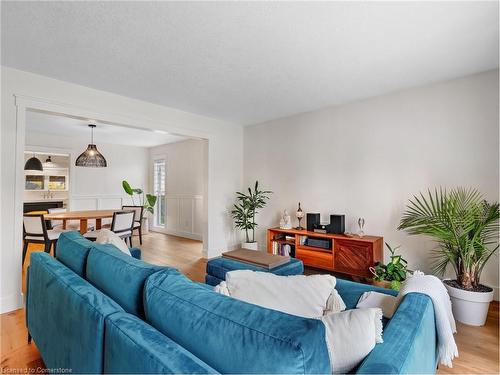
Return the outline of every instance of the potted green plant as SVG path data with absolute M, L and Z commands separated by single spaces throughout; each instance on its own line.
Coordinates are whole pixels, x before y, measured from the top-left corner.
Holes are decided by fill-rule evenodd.
M 410 199 L 400 223 L 399 228 L 413 235 L 426 235 L 432 237 L 439 244 L 433 251 L 433 272 L 443 276 L 448 266 L 452 267 L 457 278 L 443 281 L 451 298 L 453 311 L 455 318 L 464 323 L 472 325 L 484 325 L 490 303 L 493 298 L 493 288 L 480 284 L 480 278 L 484 267 L 499 247 L 498 241 L 499 219 L 499 206 L 498 202 L 490 203 L 485 200 L 482 194 L 475 189 L 468 189 L 459 187 L 451 190 L 437 189 Z
M 154 208 L 156 204 L 157 198 L 155 195 L 149 194 L 144 194 L 143 189 L 137 188 L 132 188 L 128 181 L 124 180 L 122 182 L 122 186 L 124 190 L 132 199 L 133 205 L 140 206 L 144 206 L 143 217 L 141 218 L 143 230 L 143 233 L 148 233 L 148 218 L 146 214 L 148 211 L 150 214 L 154 214 Z M 137 196 L 137 200 L 136 200 L 135 196 Z
M 391 254 L 389 263 L 385 264 L 382 262 L 378 262 L 374 267 L 370 267 L 370 272 L 374 275 L 372 283 L 376 286 L 398 290 L 400 290 L 401 282 L 405 280 L 407 275 L 407 262 L 401 255 L 397 255 L 396 252 L 400 247 L 400 246 L 393 248 L 386 242 L 385 244 Z
M 259 189 L 258 181 L 256 181 L 253 188 L 250 187 L 247 189 L 248 193 L 236 192 L 236 201 L 231 212 L 234 222 L 236 228 L 245 231 L 245 242 L 242 243 L 242 247 L 247 249 L 258 250 L 258 244 L 255 240 L 255 230 L 258 226 L 255 220 L 256 215 L 259 209 L 262 209 L 267 203 L 269 196 L 273 192 Z M 251 231 L 251 236 L 250 238 L 249 231 Z

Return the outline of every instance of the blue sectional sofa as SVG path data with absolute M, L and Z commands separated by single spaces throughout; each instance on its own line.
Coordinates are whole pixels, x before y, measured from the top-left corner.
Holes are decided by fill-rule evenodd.
M 140 261 L 140 251 L 134 250 L 135 257 L 128 256 L 111 245 L 100 245 L 88 241 L 75 232 L 67 232 L 58 239 L 57 260 L 42 252 L 32 254 L 28 271 L 27 301 L 26 312 L 28 329 L 48 369 L 69 369 L 75 373 L 330 373 L 330 365 L 324 337 L 324 327 L 319 320 L 301 318 L 242 302 L 213 292 L 210 286 L 192 282 L 173 268 L 156 266 Z M 428 297 L 420 294 L 407 295 L 391 320 L 386 323 L 383 344 L 378 344 L 357 369 L 356 373 L 435 373 L 436 338 L 432 302 Z M 362 292 L 376 288 L 339 279 L 338 290 L 349 309 L 354 307 Z

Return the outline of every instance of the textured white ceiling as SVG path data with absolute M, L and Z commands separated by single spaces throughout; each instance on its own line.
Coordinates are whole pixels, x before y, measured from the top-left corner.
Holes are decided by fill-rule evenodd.
M 16 68 L 180 109 L 242 124 L 250 124 L 407 88 L 498 68 L 498 2 L 298 2 L 8 2 L 2 1 L 2 64 Z
M 93 122 L 98 126 L 94 130 L 94 140 L 95 144 L 106 143 L 142 147 L 151 147 L 169 143 L 178 142 L 188 138 L 162 132 L 161 133 L 149 130 L 119 126 L 97 122 Z M 57 116 L 38 112 L 27 111 L 26 116 L 26 133 L 31 132 L 82 140 L 84 142 L 90 143 L 91 132 L 88 126 L 89 120 L 78 119 L 61 116 Z

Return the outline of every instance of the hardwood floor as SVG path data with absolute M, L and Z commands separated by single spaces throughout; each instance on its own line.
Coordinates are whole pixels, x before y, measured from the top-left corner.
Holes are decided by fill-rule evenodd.
M 460 357 L 453 361 L 454 367 L 450 369 L 443 366 L 439 366 L 438 373 L 447 374 L 499 373 L 499 304 L 496 302 L 491 304 L 487 322 L 484 327 L 474 327 L 458 324 L 456 338 Z M 143 260 L 154 264 L 174 266 L 193 280 L 203 282 L 205 274 L 206 260 L 202 258 L 202 244 L 197 241 L 155 233 L 151 233 L 143 237 L 145 242 L 141 245 Z M 35 344 L 27 344 L 27 332 L 25 326 L 25 317 L 24 308 L 12 312 L 0 315 L 1 357 L 1 365 L 2 373 L 7 372 L 11 369 L 18 369 L 31 373 L 44 373 L 45 368 Z M 32 245 L 28 251 L 43 251 L 40 247 Z M 24 279 L 26 264 L 23 270 L 23 291 L 25 284 Z M 138 238 L 134 237 L 135 244 L 138 245 Z M 28 263 L 29 253 L 26 262 Z
M 439 367 L 438 373 L 445 374 L 462 374 L 483 373 L 499 374 L 500 370 L 499 365 L 499 302 L 491 302 L 486 324 L 482 327 L 475 327 L 457 323 L 457 333 L 455 336 L 460 356 L 453 361 L 453 368 L 449 368 L 444 366 Z

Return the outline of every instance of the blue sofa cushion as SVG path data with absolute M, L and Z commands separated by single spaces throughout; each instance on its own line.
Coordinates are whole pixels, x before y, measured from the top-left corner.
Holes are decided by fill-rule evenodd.
M 330 373 L 330 364 L 325 339 L 325 329 L 323 323 L 319 320 L 303 318 L 260 307 L 218 294 L 191 281 L 174 269 L 168 269 L 151 275 L 146 283 L 144 296 L 146 319 L 150 324 L 182 346 L 220 373 Z
M 127 255 L 122 252 L 112 245 L 108 244 L 94 244 L 88 256 L 86 270 L 87 280 L 121 305 L 127 312 L 142 317 L 144 316 L 143 301 L 143 289 L 145 281 L 150 275 L 164 268 L 159 266 L 152 265 Z
M 57 259 L 80 276 L 86 279 L 86 267 L 87 257 L 91 247 L 95 245 L 95 243 L 82 236 L 78 231 L 71 231 L 69 232 L 63 232 L 59 238 L 56 247 L 57 248 L 56 255 Z M 129 249 L 133 258 L 141 259 L 141 249 L 134 247 Z
M 208 274 L 206 274 L 205 277 L 205 284 L 212 287 L 217 285 L 221 283 L 219 282 L 225 281 L 223 280 Z
M 56 246 L 57 247 L 56 256 L 57 259 L 80 276 L 84 278 L 87 276 L 85 274 L 87 258 L 89 252 L 94 243 L 84 237 L 78 231 L 70 231 L 61 233 Z
M 140 319 L 130 314 L 124 313 L 119 313 L 109 316 L 106 320 L 104 363 L 104 372 L 106 373 L 167 374 L 213 374 L 217 372 L 185 349 Z
M 114 313 L 124 311 L 119 305 L 68 268 L 44 252 L 31 253 L 28 279 L 27 302 L 26 306 L 28 329 L 34 340 L 47 368 L 52 369 L 71 369 L 73 373 L 102 373 L 103 369 L 104 337 L 105 318 Z
M 299 275 L 303 273 L 304 269 L 303 262 L 298 259 L 292 258 L 290 262 L 275 268 L 271 270 L 246 263 L 222 257 L 211 259 L 207 262 L 206 273 L 221 280 L 225 280 L 225 276 L 227 272 L 235 270 L 251 270 L 265 272 L 271 272 L 277 275 L 287 276 L 290 275 Z

